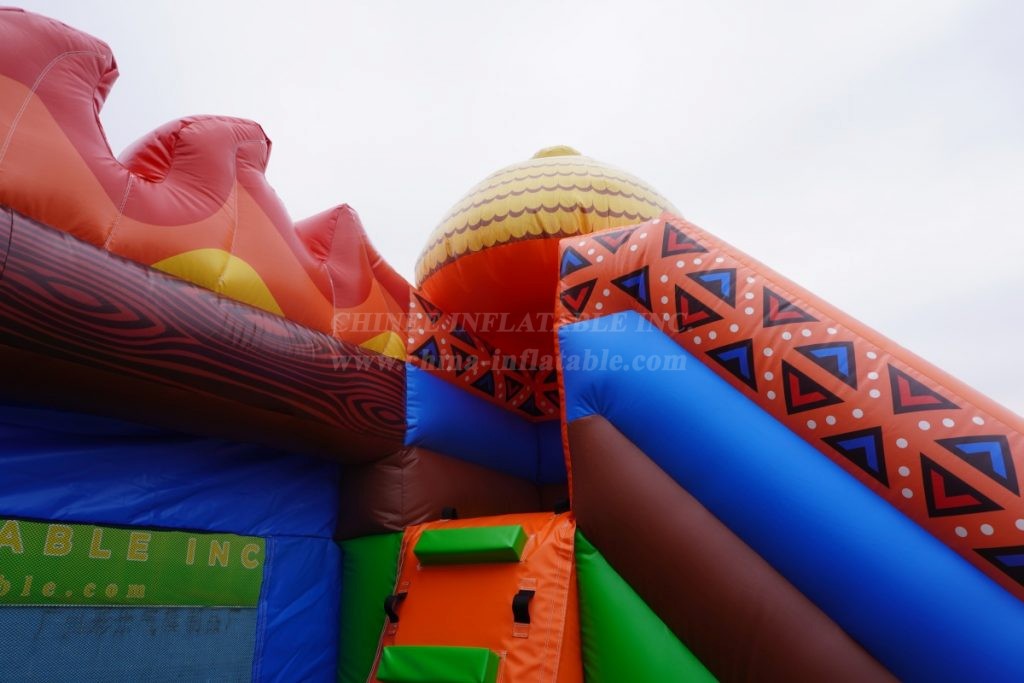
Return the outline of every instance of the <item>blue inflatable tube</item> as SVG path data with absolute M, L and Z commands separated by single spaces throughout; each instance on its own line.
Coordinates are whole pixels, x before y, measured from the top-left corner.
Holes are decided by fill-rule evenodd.
M 583 323 L 562 327 L 559 333 L 569 422 L 595 413 L 604 416 L 686 489 L 819 606 L 903 681 L 1024 681 L 1024 605 L 894 507 L 883 500 L 739 392 L 636 313 L 610 315 L 601 326 Z
M 338 507 L 339 464 L 259 446 L 185 435 L 113 420 L 58 411 L 0 406 L 0 515 L 90 523 L 227 532 L 257 536 L 284 535 L 333 537 Z
M 419 446 L 532 481 L 538 481 L 538 444 L 536 431 L 532 423 L 471 393 L 471 389 L 462 389 L 415 366 L 407 365 L 407 423 L 406 446 Z

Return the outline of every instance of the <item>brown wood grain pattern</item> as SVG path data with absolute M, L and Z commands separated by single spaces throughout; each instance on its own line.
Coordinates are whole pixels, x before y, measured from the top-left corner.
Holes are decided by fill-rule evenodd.
M 0 343 L 35 354 L 43 363 L 48 358 L 145 382 L 151 389 L 133 400 L 160 406 L 159 393 L 171 390 L 219 400 L 219 410 L 253 411 L 253 415 L 272 415 L 293 421 L 298 443 L 310 424 L 336 431 L 336 458 L 364 462 L 401 448 L 405 429 L 405 366 L 402 362 L 376 354 L 116 256 L 0 206 Z M 260 441 L 261 420 L 252 421 L 253 441 Z M 48 389 L 56 395 L 66 389 L 58 383 Z M 132 406 L 132 414 L 138 416 L 140 406 Z

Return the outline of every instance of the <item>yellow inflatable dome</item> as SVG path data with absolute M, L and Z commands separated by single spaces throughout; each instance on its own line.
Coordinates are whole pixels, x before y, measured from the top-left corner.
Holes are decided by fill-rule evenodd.
M 637 177 L 583 155 L 568 146 L 543 149 L 527 161 L 506 167 L 483 180 L 454 205 L 432 233 L 415 267 L 417 283 L 433 303 L 450 312 L 479 315 L 494 314 L 486 337 L 506 353 L 520 354 L 530 349 L 550 353 L 553 345 L 550 322 L 558 275 L 557 242 L 563 237 L 632 224 L 660 215 L 665 210 L 677 212 L 665 198 Z

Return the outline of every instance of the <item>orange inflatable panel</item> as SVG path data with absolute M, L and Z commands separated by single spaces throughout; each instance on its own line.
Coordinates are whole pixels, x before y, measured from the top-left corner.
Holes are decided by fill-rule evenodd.
M 486 648 L 500 657 L 497 680 L 542 683 L 573 683 L 582 681 L 574 555 L 575 520 L 568 514 L 535 513 L 462 520 L 444 520 L 407 528 L 404 537 L 395 592 L 388 604 L 389 614 L 378 655 L 391 646 L 427 646 L 445 648 Z

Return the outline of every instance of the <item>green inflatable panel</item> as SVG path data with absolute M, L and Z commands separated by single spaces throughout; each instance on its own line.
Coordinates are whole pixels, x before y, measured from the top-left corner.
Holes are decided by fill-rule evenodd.
M 403 536 L 402 532 L 358 538 L 339 543 L 343 553 L 342 567 L 338 683 L 365 683 L 373 665 L 385 618 L 383 607 L 385 598 L 392 593 L 396 579 L 398 558 Z
M 376 677 L 384 683 L 496 683 L 500 659 L 497 653 L 485 648 L 468 647 L 412 646 L 390 646 L 384 648 Z
M 527 535 L 521 525 L 426 530 L 421 535 L 414 549 L 414 553 L 422 565 L 439 565 L 507 562 L 518 562 L 527 540 Z
M 587 683 L 620 683 L 624 681 L 677 681 L 681 683 L 707 682 L 716 680 L 712 675 L 583 536 L 576 533 L 576 555 L 580 613 L 580 622 L 584 667 Z

